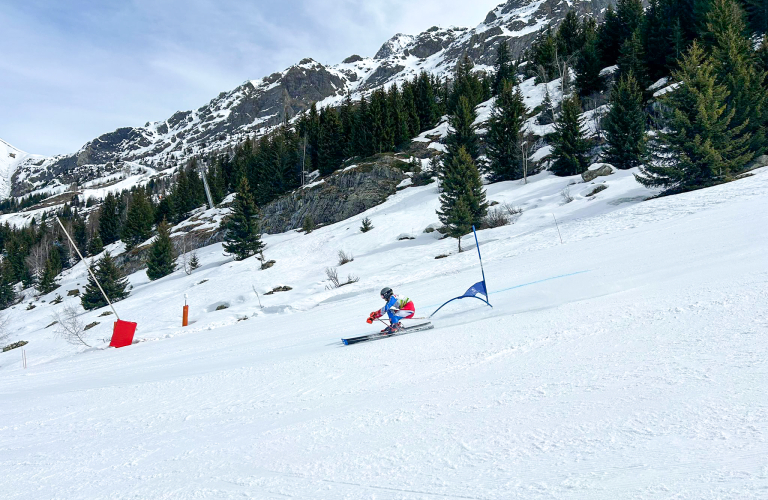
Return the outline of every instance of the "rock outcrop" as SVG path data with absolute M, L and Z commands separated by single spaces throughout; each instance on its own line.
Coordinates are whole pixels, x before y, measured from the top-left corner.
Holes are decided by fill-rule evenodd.
M 409 165 L 393 155 L 381 155 L 373 160 L 329 176 L 315 185 L 281 197 L 265 206 L 262 211 L 262 230 L 267 233 L 280 233 L 300 227 L 307 216 L 317 225 L 324 225 L 336 223 L 363 212 L 383 202 L 387 197 L 396 192 L 397 185 L 406 177 L 405 172 Z

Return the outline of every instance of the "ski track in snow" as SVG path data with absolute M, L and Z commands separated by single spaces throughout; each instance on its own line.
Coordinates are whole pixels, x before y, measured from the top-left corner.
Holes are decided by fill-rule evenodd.
M 267 236 L 267 257 L 278 261 L 272 269 L 260 272 L 254 259 L 230 263 L 217 244 L 199 251 L 203 267 L 188 277 L 181 271 L 149 285 L 143 271 L 131 276 L 133 295 L 116 306 L 122 318 L 139 322 L 139 343 L 124 349 L 74 348 L 55 338 L 50 324 L 51 298 L 86 282 L 82 263 L 63 279 L 62 287 L 27 312 L 23 303 L 10 311 L 14 340 L 25 339 L 30 368 L 22 370 L 18 349 L 0 355 L 0 497 L 11 499 L 187 498 L 438 499 L 758 499 L 768 497 L 768 253 L 768 168 L 749 178 L 697 192 L 639 203 L 648 194 L 627 171 L 596 179 L 610 187 L 593 199 L 585 197 L 595 183 L 572 184 L 573 203 L 563 204 L 560 192 L 572 180 L 539 174 L 527 185 L 513 182 L 488 185 L 488 199 L 524 207 L 516 224 L 478 232 L 493 310 L 473 300 L 452 302 L 433 319 L 436 329 L 347 347 L 338 339 L 372 331 L 363 319 L 379 305 L 378 289 L 387 284 L 416 302 L 418 317 L 433 311 L 425 306 L 460 294 L 481 277 L 473 240 L 464 238 L 465 253 L 456 254 L 456 240 L 439 240 L 421 230 L 437 220 L 435 185 L 403 190 L 369 212 L 305 235 L 294 232 Z M 334 265 L 339 248 L 351 252 L 356 260 L 339 268 L 339 275 L 358 274 L 360 283 L 326 291 L 323 268 Z M 82 314 L 85 322 L 101 321 L 93 337 L 109 337 L 111 319 L 100 310 Z M 251 284 L 261 293 L 286 283 L 294 290 L 261 297 L 265 309 L 259 309 Z M 192 326 L 179 327 L 184 292 L 190 296 Z M 363 217 L 370 216 L 375 230 L 362 235 L 357 229 Z M 560 244 L 551 216 L 557 216 L 564 243 Z M 418 235 L 415 240 L 395 241 L 403 231 Z

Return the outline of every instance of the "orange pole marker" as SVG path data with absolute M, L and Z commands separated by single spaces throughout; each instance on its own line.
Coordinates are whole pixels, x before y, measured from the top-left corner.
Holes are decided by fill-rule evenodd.
M 188 320 L 189 306 L 184 304 L 183 309 L 183 317 L 182 326 L 184 327 L 188 326 Z

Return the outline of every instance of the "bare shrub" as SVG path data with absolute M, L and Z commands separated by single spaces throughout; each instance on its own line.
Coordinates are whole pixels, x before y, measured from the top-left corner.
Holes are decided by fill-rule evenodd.
M 495 228 L 514 223 L 519 215 L 522 214 L 522 208 L 513 206 L 506 203 L 500 205 L 496 208 L 488 211 L 488 213 L 483 221 L 483 227 L 488 228 Z
M 341 286 L 339 280 L 338 275 L 338 271 L 334 268 L 328 267 L 325 271 L 327 277 L 331 283 L 331 288 L 337 288 Z
M 561 192 L 561 195 L 565 204 L 572 202 L 574 199 L 572 195 L 570 193 L 570 186 L 566 186 Z
M 40 242 L 36 245 L 32 247 L 29 254 L 25 260 L 33 276 L 38 280 L 42 277 L 46 263 L 49 257 L 50 250 L 52 247 L 51 237 L 47 234 L 45 234 Z
M 506 203 L 505 202 L 502 206 L 503 210 L 505 210 L 509 216 L 517 216 L 522 214 L 523 210 L 521 207 L 515 206 L 510 205 Z
M 354 258 L 352 254 L 348 254 L 343 251 L 344 250 L 339 250 L 338 255 L 338 265 L 341 266 L 347 263 L 354 261 Z
M 489 211 L 483 221 L 484 227 L 489 228 L 495 228 L 507 225 L 510 223 L 510 217 L 504 210 L 500 209 L 494 209 Z
M 328 278 L 330 282 L 330 284 L 326 286 L 326 289 L 332 289 L 341 287 L 350 284 L 355 283 L 359 281 L 359 277 L 354 276 L 349 274 L 346 282 L 341 282 L 338 276 L 338 272 L 336 268 L 328 267 L 325 271 Z
M 195 235 L 184 234 L 176 245 L 176 250 L 181 255 L 182 267 L 186 274 L 189 275 L 196 269 L 200 267 L 199 261 L 197 256 L 196 249 L 200 247 L 200 239 Z
M 92 347 L 85 342 L 85 326 L 79 316 L 78 307 L 71 303 L 64 306 L 62 310 L 55 312 L 52 319 L 56 322 L 55 334 L 63 339 L 68 343 L 74 345 L 83 345 L 87 347 Z

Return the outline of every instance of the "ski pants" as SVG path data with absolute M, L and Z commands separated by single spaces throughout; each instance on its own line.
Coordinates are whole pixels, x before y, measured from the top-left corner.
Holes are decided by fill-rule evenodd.
M 415 315 L 415 306 L 412 301 L 410 302 L 401 309 L 397 309 L 391 308 L 387 313 L 390 320 L 391 324 L 396 324 L 402 319 L 408 319 Z

